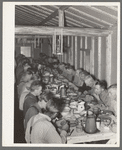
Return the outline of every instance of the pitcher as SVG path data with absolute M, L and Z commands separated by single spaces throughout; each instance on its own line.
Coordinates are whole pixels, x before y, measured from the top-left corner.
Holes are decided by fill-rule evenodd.
M 66 89 L 65 85 L 61 85 L 59 88 L 60 93 L 60 97 L 66 97 L 67 96 Z
M 88 111 L 86 117 L 85 125 L 83 125 L 84 131 L 87 133 L 91 134 L 95 133 L 99 131 L 96 126 L 96 116 L 93 114 L 88 114 Z

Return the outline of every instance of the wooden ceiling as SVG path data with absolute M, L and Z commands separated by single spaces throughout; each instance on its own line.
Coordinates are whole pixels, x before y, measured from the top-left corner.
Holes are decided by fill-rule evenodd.
M 59 21 L 58 12 L 59 9 L 64 11 L 64 27 L 70 27 L 85 28 L 104 29 L 108 29 L 113 26 L 115 26 L 117 25 L 118 13 L 118 7 L 116 6 L 96 6 L 90 5 L 85 6 L 79 5 L 55 5 L 16 5 L 15 8 L 15 25 L 32 26 L 41 26 L 54 27 L 58 27 Z

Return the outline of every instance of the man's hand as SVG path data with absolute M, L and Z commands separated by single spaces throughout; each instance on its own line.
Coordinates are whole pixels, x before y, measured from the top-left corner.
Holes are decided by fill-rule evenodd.
M 55 123 L 57 128 L 59 128 L 58 130 L 60 131 L 60 129 L 62 130 L 66 130 L 64 131 L 69 132 L 70 128 L 70 126 L 69 122 L 63 119 L 61 120 L 57 120 L 56 123 Z
M 67 123 L 61 126 L 63 127 L 61 129 L 66 131 L 67 133 L 70 132 L 70 127 L 69 123 L 65 122 Z

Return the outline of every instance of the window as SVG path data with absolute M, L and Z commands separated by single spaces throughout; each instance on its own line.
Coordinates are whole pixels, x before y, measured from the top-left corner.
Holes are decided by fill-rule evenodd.
M 31 47 L 23 46 L 21 48 L 21 54 L 25 55 L 27 57 L 31 57 Z

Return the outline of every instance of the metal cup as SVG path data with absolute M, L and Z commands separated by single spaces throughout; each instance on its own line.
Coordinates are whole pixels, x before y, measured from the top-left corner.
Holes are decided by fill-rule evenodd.
M 50 75 L 49 77 L 49 81 L 51 84 L 54 80 L 54 79 L 53 75 Z

